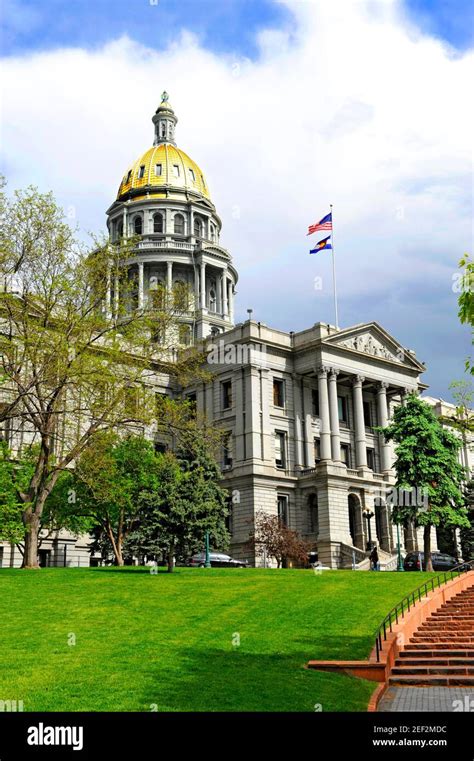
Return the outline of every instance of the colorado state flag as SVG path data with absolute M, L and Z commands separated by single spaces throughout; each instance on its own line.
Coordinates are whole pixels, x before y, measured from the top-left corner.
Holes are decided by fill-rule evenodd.
M 332 236 L 327 236 L 327 237 L 323 239 L 317 243 L 314 249 L 310 250 L 310 254 L 314 254 L 319 252 L 323 250 L 331 249 L 332 251 L 332 246 L 330 241 L 331 237 Z

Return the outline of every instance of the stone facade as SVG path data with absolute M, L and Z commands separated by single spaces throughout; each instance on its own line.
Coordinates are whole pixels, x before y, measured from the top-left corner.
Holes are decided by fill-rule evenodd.
M 323 564 L 336 568 L 365 565 L 369 537 L 378 544 L 384 568 L 395 567 L 397 536 L 383 495 L 394 483 L 393 450 L 373 428 L 386 425 L 396 405 L 402 404 L 408 391 L 421 392 L 427 387 L 419 380 L 425 366 L 377 323 L 369 322 L 342 329 L 320 322 L 298 333 L 281 332 L 253 319 L 234 325 L 234 294 L 238 276 L 229 252 L 220 245 L 221 224 L 201 170 L 175 143 L 176 116 L 165 94 L 153 118 L 154 144 L 125 173 L 116 199 L 107 211 L 110 240 L 113 245 L 121 237 L 138 236 L 132 253 L 124 265 L 137 285 L 132 308 L 146 308 L 160 288 L 169 295 L 182 285 L 187 296 L 179 308 L 177 344 L 184 345 L 203 339 L 209 339 L 208 361 L 213 380 L 183 389 L 176 388 L 167 377 L 156 377 L 156 392 L 195 397 L 197 409 L 226 434 L 221 463 L 223 484 L 232 493 L 231 553 L 260 566 L 266 559 L 253 555 L 248 543 L 258 511 L 278 516 L 311 543 Z M 54 537 L 44 536 L 40 552 L 45 565 L 82 565 L 89 564 L 88 537 L 73 538 L 63 533 Z M 11 422 L 2 434 L 16 452 L 31 435 Z M 422 548 L 422 529 L 401 531 L 402 552 Z M 121 298 L 118 283 L 109 283 L 104 309 L 111 314 Z M 21 555 L 0 542 L 0 565 L 20 565 Z M 154 430 L 145 433 L 155 439 Z

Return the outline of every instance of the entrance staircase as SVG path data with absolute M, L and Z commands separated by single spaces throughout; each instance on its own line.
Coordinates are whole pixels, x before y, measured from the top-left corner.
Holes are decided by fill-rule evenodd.
M 468 686 L 474 688 L 474 584 L 452 598 L 431 614 L 417 630 L 400 652 L 391 671 L 389 678 L 389 685 L 422 686 Z

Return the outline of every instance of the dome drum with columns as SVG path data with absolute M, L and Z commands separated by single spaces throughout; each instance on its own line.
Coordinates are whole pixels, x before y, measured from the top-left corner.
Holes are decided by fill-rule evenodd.
M 176 146 L 174 139 L 177 120 L 165 91 L 160 105 L 152 119 L 155 129 L 154 144 L 126 172 L 121 182 L 116 200 L 107 211 L 109 235 L 112 243 L 116 243 L 122 236 L 140 236 L 139 242 L 126 262 L 131 277 L 136 277 L 138 284 L 137 307 L 144 308 L 153 301 L 153 292 L 163 286 L 170 293 L 180 286 L 186 287 L 190 295 L 187 311 L 181 312 L 179 319 L 182 323 L 181 342 L 188 343 L 192 340 L 214 335 L 229 329 L 234 325 L 234 293 L 238 275 L 229 253 L 220 244 L 221 221 L 211 200 L 204 174 L 196 163 Z

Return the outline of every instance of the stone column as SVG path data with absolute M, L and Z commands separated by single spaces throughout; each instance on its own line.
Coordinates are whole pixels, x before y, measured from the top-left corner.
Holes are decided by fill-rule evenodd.
M 219 276 L 216 279 L 216 314 L 222 315 L 223 310 L 222 303 L 223 299 L 222 298 L 222 282 Z
M 388 415 L 386 391 L 388 387 L 388 383 L 382 381 L 377 388 L 378 425 L 385 428 L 388 424 Z M 379 434 L 379 440 L 381 464 L 381 468 L 382 472 L 386 472 L 391 469 L 390 452 L 390 448 L 389 443 L 385 441 L 383 434 Z
M 228 298 L 227 291 L 228 283 L 226 275 L 226 270 L 223 270 L 221 278 L 221 282 L 222 304 L 222 312 L 224 317 L 228 317 Z
M 336 462 L 341 462 L 339 417 L 337 391 L 337 377 L 338 371 L 332 368 L 329 377 L 329 405 L 330 417 L 331 439 L 331 444 L 332 460 Z
M 230 281 L 229 286 L 229 320 L 232 324 L 234 320 L 234 300 L 233 287 L 233 283 L 234 282 Z
M 107 274 L 105 302 L 106 319 L 111 319 L 111 278 L 110 263 L 107 268 Z
M 167 265 L 167 288 L 168 294 L 171 294 L 172 290 L 173 282 L 173 262 L 168 260 Z
M 297 374 L 293 374 L 292 378 L 293 382 L 294 418 L 294 430 L 295 452 L 295 467 L 297 468 L 303 465 L 302 437 L 302 410 L 301 387 L 301 382 L 299 377 Z
M 303 387 L 304 426 L 304 459 L 306 467 L 310 468 L 315 466 L 314 453 L 313 421 L 312 412 L 312 398 L 310 386 L 304 382 Z
M 116 318 L 118 317 L 119 303 L 119 280 L 118 276 L 115 276 L 114 281 L 114 314 Z
M 128 226 L 127 213 L 127 209 L 124 205 L 123 210 L 123 237 L 126 238 L 128 237 Z
M 144 304 L 144 263 L 139 261 L 138 266 L 138 308 L 143 310 Z
M 194 310 L 198 310 L 200 305 L 199 288 L 199 277 L 198 272 L 196 266 L 194 269 Z
M 203 310 L 206 308 L 206 263 L 201 261 L 200 270 L 200 283 L 201 297 L 201 301 L 200 305 Z
M 233 379 L 235 399 L 235 453 L 236 461 L 242 461 L 246 458 L 245 425 L 246 408 L 245 387 L 245 383 L 243 369 L 239 367 L 236 371 Z
M 355 434 L 356 456 L 356 468 L 367 467 L 366 438 L 363 405 L 362 385 L 365 378 L 362 376 L 356 375 L 353 384 L 353 398 L 354 412 Z
M 321 423 L 320 432 L 320 444 L 321 460 L 331 460 L 331 436 L 330 419 L 328 395 L 327 368 L 322 366 L 318 371 L 319 406 Z

